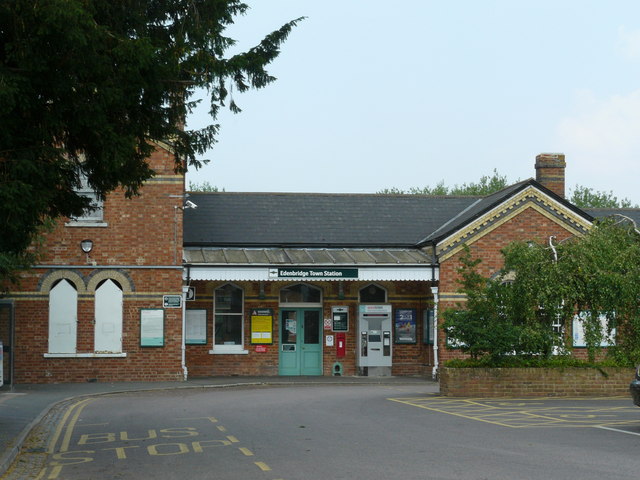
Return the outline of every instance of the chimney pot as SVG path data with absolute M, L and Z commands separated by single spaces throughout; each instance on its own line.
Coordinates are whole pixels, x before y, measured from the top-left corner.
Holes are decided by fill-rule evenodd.
M 543 153 L 536 156 L 536 161 L 535 165 L 536 171 L 536 181 L 563 198 L 565 197 L 565 167 L 566 169 L 565 155 L 561 153 Z

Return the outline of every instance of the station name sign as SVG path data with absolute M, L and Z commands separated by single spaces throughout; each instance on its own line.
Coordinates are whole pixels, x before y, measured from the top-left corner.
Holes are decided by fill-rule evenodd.
M 269 278 L 297 278 L 320 279 L 358 279 L 358 268 L 275 268 L 269 269 Z

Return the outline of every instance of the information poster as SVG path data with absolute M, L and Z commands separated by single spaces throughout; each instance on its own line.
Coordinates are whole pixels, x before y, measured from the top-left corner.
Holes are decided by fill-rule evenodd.
M 251 344 L 273 344 L 273 309 L 251 309 Z
M 164 346 L 164 309 L 140 309 L 140 343 L 141 347 L 160 347 Z
M 206 310 L 202 309 L 186 309 L 186 332 L 185 343 L 192 345 L 206 345 L 207 341 L 206 328 Z
M 416 331 L 416 309 L 404 309 L 400 308 L 395 310 L 395 326 L 394 331 L 396 344 L 414 344 L 417 342 Z

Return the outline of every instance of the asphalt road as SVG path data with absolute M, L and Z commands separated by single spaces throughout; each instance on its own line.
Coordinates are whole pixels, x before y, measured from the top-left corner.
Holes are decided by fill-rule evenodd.
M 221 390 L 173 390 L 88 397 L 65 403 L 51 413 L 28 442 L 14 469 L 5 476 L 7 480 L 22 478 L 59 479 L 263 479 L 267 480 L 382 479 L 637 479 L 640 475 L 640 408 L 634 407 L 628 398 L 578 399 L 455 399 L 436 396 L 421 385 L 408 386 L 352 385 L 336 386 L 311 386 L 236 388 Z

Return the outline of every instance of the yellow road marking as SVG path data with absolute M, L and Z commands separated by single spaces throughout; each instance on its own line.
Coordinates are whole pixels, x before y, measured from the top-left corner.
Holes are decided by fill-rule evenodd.
M 403 401 L 399 399 L 394 399 L 390 398 L 389 400 L 405 404 L 424 409 L 429 410 L 435 411 L 440 413 L 452 415 L 468 419 L 473 420 L 481 421 L 486 423 L 500 425 L 500 426 L 511 427 L 511 425 L 480 419 L 477 417 L 462 414 L 422 405 L 418 405 L 414 403 Z
M 205 419 L 209 421 L 211 423 L 216 423 L 218 422 L 217 418 L 209 416 L 205 417 L 187 417 L 177 418 L 177 420 L 200 420 Z
M 45 468 L 41 469 L 39 473 L 34 479 L 35 480 L 41 480 L 46 472 L 47 468 L 46 466 Z
M 222 426 L 217 426 L 217 429 L 222 432 L 226 432 L 227 431 L 226 427 Z
M 62 466 L 55 466 L 52 470 L 50 474 L 47 478 L 50 480 L 52 480 L 57 479 L 62 469 Z
M 545 407 L 545 402 L 540 399 L 511 399 L 507 401 L 493 398 L 489 399 L 447 398 L 431 396 L 433 397 L 389 398 L 389 400 L 424 409 L 486 423 L 512 428 L 543 427 L 592 427 L 598 425 L 638 424 L 638 420 L 626 420 L 617 418 L 614 413 L 633 410 L 629 406 L 620 407 L 602 408 L 595 406 L 559 406 L 554 403 L 558 400 L 599 400 L 626 399 L 626 397 L 606 397 L 590 398 L 578 397 L 570 399 L 565 397 L 560 398 L 544 399 L 553 404 Z
M 90 403 L 96 400 L 95 398 L 91 398 L 84 401 L 78 402 L 82 405 L 78 405 L 76 412 L 73 416 L 67 427 L 60 450 L 60 452 L 64 452 L 68 451 L 69 446 L 72 434 L 76 424 L 83 409 Z
M 227 436 L 227 439 L 233 443 L 239 443 L 239 441 L 236 437 L 232 436 Z
M 52 455 L 55 451 L 55 447 L 69 418 L 76 407 L 78 411 L 68 426 L 64 437 L 62 446 L 67 449 L 61 451 L 66 451 L 68 448 L 70 437 L 76 422 L 83 408 L 89 403 L 97 399 L 94 398 L 87 398 L 89 399 L 82 400 L 69 407 L 65 413 L 62 419 L 59 423 L 51 439 L 47 452 Z
M 263 471 L 270 471 L 271 469 L 266 463 L 262 462 L 253 462 Z
M 246 456 L 252 456 L 254 455 L 252 451 L 245 447 L 240 447 L 239 450 Z

